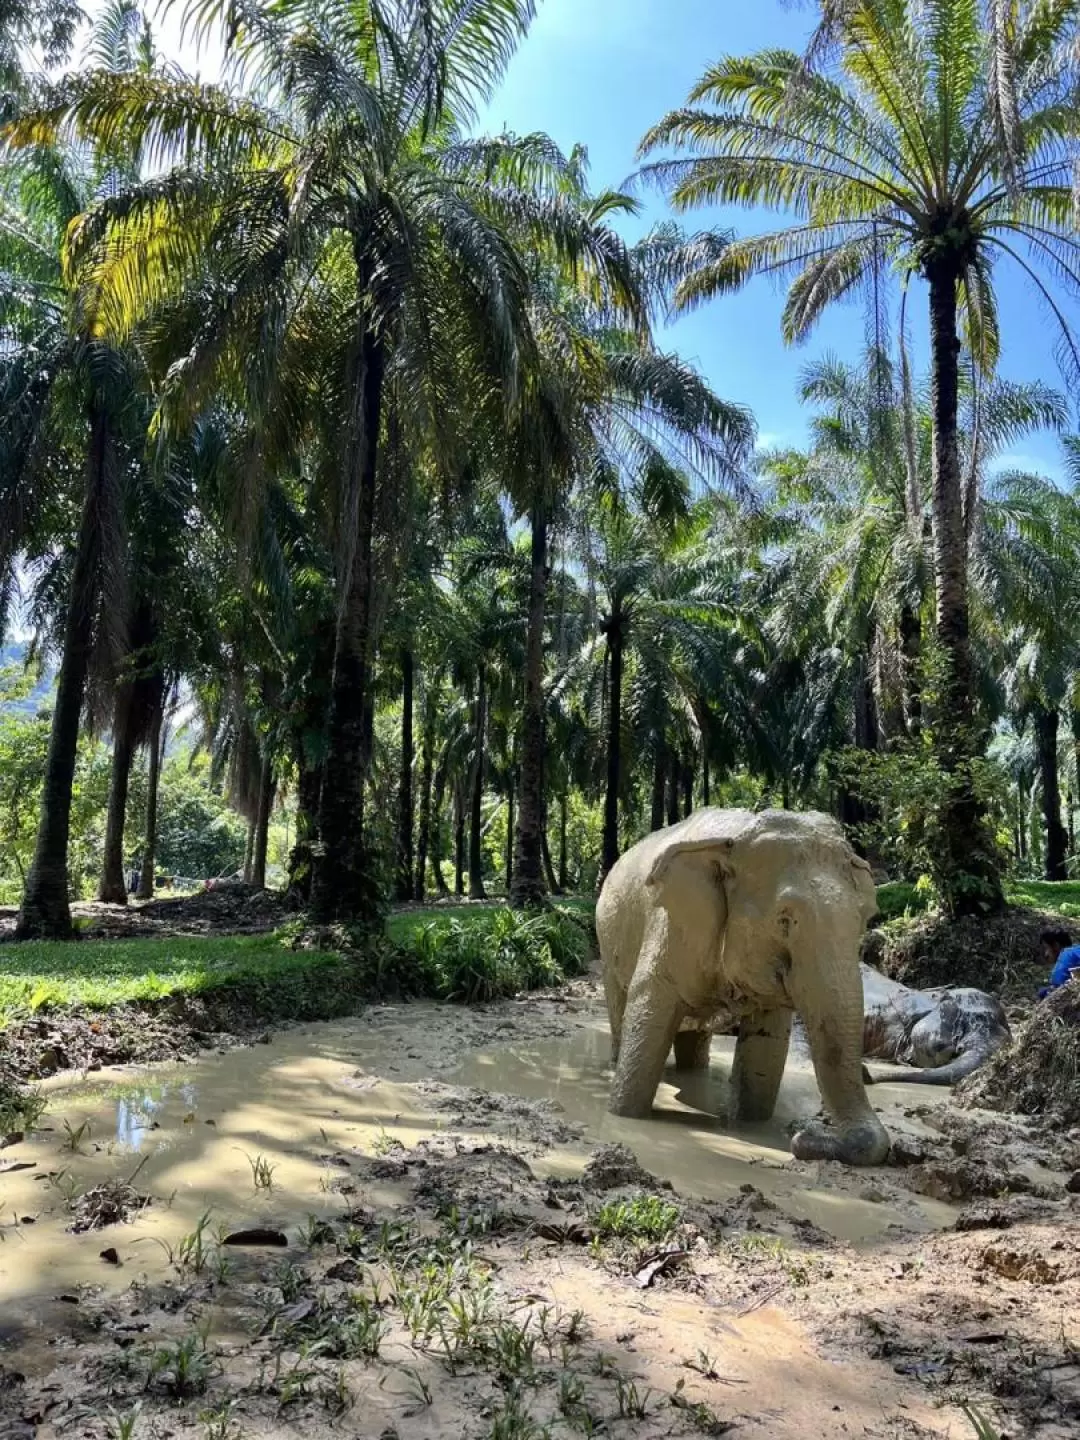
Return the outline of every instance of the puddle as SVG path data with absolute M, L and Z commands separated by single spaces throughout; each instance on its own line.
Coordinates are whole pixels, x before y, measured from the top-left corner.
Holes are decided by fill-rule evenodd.
M 535 1003 L 480 1013 L 426 1005 L 375 1008 L 359 1018 L 282 1032 L 269 1044 L 203 1057 L 193 1064 L 104 1071 L 77 1082 L 60 1076 L 46 1084 L 48 1128 L 0 1156 L 32 1167 L 0 1175 L 0 1313 L 16 1314 L 47 1335 L 58 1297 L 88 1285 L 111 1291 L 168 1273 L 168 1250 L 210 1210 L 213 1225 L 294 1228 L 312 1214 L 331 1217 L 353 1202 L 378 1207 L 401 1203 L 391 1180 L 345 1199 L 336 1189 L 350 1171 L 330 1157 L 376 1151 L 387 1133 L 409 1146 L 449 1126 L 413 1082 L 426 1078 L 557 1103 L 565 1120 L 583 1128 L 584 1139 L 528 1159 L 538 1173 L 569 1175 L 581 1170 L 591 1145 L 616 1139 L 632 1147 L 642 1165 L 686 1194 L 725 1201 L 750 1182 L 793 1217 L 810 1219 L 837 1236 L 856 1242 L 883 1236 L 892 1225 L 924 1231 L 951 1223 L 954 1210 L 912 1196 L 875 1203 L 861 1196 L 871 1177 L 836 1166 L 795 1168 L 788 1149 L 788 1121 L 816 1112 L 819 1101 L 810 1065 L 793 1056 L 773 1123 L 732 1133 L 722 1127 L 731 1042 L 716 1040 L 712 1070 L 678 1085 L 670 1074 L 649 1121 L 622 1120 L 606 1112 L 608 1039 L 602 1015 Z M 141 1164 L 135 1184 L 155 1200 L 128 1223 L 77 1235 L 66 1230 L 72 1216 L 64 1192 L 130 1176 Z M 914 1103 L 903 1087 L 879 1086 L 872 1097 L 891 1130 L 921 1133 L 901 1112 Z M 467 1104 L 454 1132 L 491 1138 L 478 1111 L 474 1120 Z M 255 1188 L 252 1163 L 259 1157 L 272 1167 L 270 1191 Z M 100 1259 L 104 1247 L 116 1247 L 119 1267 Z M 945 1103 L 946 1094 L 919 1094 L 918 1103 Z M 509 1032 L 513 1043 L 489 1043 Z
M 927 1231 L 951 1225 L 956 1213 L 946 1205 L 912 1196 L 895 1203 L 860 1198 L 859 1192 L 870 1187 L 870 1175 L 834 1165 L 797 1168 L 789 1149 L 791 1123 L 812 1116 L 821 1106 L 811 1062 L 793 1046 L 773 1119 L 766 1124 L 730 1130 L 726 1123 L 729 1072 L 736 1038 L 714 1036 L 710 1071 L 681 1076 L 668 1069 L 649 1120 L 629 1120 L 607 1112 L 610 1044 L 606 1021 L 600 1018 L 571 1038 L 474 1053 L 446 1077 L 449 1082 L 535 1099 L 554 1099 L 569 1122 L 584 1126 L 587 1144 L 577 1152 L 559 1147 L 532 1166 L 540 1174 L 565 1175 L 581 1173 L 590 1147 L 607 1141 L 627 1144 L 647 1171 L 671 1182 L 678 1193 L 727 1201 L 749 1182 L 794 1218 L 811 1220 L 838 1238 L 858 1242 L 884 1235 L 893 1227 Z M 914 1104 L 945 1104 L 949 1091 L 913 1094 L 909 1087 L 880 1084 L 873 1089 L 873 1102 L 890 1133 L 929 1137 L 934 1132 L 904 1113 Z

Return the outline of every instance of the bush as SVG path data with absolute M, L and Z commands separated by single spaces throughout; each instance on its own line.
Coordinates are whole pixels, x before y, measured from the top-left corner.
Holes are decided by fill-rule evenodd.
M 504 908 L 479 911 L 476 916 L 429 921 L 400 944 L 418 962 L 423 989 L 439 998 L 462 1003 L 478 1003 L 532 989 L 557 985 L 585 970 L 591 945 L 585 927 L 576 919 L 560 911 L 545 911 L 529 914 Z

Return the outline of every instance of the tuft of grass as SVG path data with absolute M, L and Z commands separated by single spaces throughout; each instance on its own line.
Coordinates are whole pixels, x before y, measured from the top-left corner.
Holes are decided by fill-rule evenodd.
M 606 1202 L 596 1213 L 594 1224 L 599 1237 L 633 1240 L 662 1241 L 669 1237 L 679 1223 L 681 1212 L 677 1206 L 656 1196 L 640 1195 L 630 1199 Z
M 551 910 L 528 914 L 507 908 L 476 907 L 476 912 L 460 917 L 443 915 L 423 922 L 418 928 L 398 926 L 399 944 L 413 958 L 423 990 L 441 999 L 465 1004 L 482 1003 L 528 990 L 557 985 L 586 970 L 591 944 L 585 925 L 566 912 Z
M 19 1133 L 28 1133 L 35 1128 L 46 1107 L 46 1100 L 36 1088 L 25 1086 L 16 1080 L 0 1073 L 0 1138 Z M 0 1028 L 2 1028 L 2 1017 L 0 1017 Z

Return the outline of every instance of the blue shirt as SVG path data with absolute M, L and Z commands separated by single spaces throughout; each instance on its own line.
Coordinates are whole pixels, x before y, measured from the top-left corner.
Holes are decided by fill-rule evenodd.
M 1074 945 L 1062 950 L 1059 955 L 1049 979 L 1048 985 L 1040 991 L 1040 996 L 1044 996 L 1052 990 L 1065 985 L 1075 971 L 1080 970 L 1080 945 Z

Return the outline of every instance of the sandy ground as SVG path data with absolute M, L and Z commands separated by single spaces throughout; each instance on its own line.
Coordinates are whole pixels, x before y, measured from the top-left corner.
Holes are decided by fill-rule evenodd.
M 896 1141 L 893 1165 L 868 1171 L 796 1162 L 786 1150 L 790 1127 L 819 1105 L 810 1069 L 795 1051 L 773 1123 L 734 1134 L 724 1128 L 726 1045 L 718 1041 L 710 1075 L 663 1085 L 651 1120 L 630 1122 L 606 1115 L 606 1032 L 596 985 L 584 980 L 559 993 L 469 1010 L 425 1004 L 373 1007 L 358 1018 L 277 1032 L 265 1044 L 204 1055 L 193 1063 L 112 1069 L 49 1080 L 45 1129 L 0 1151 L 0 1436 L 300 1436 L 501 1437 L 731 1434 L 788 1439 L 976 1435 L 969 1406 L 1004 1436 L 1080 1435 L 1080 1197 L 1065 1188 L 1080 1159 L 1080 1135 L 1040 1134 L 1025 1122 L 956 1109 L 946 1093 L 877 1086 L 872 1095 Z M 617 1214 L 666 1216 L 662 1232 L 608 1233 Z M 112 1216 L 119 1201 L 128 1218 L 101 1228 L 70 1229 Z

